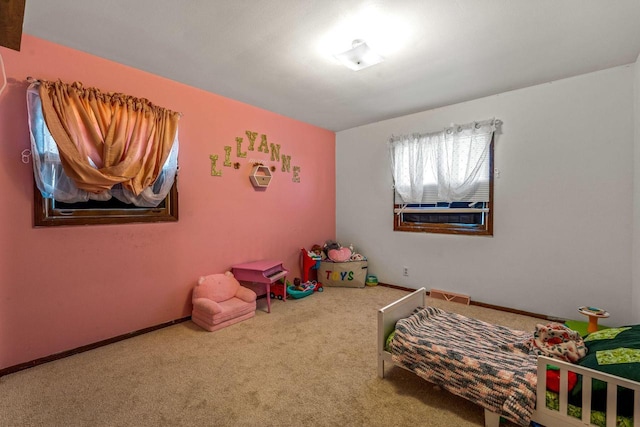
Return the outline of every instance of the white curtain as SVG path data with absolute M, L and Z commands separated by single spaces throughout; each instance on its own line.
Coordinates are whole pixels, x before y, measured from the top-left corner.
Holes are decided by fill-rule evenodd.
M 462 201 L 471 202 L 488 201 L 489 191 L 489 149 L 496 127 L 501 122 L 494 119 L 485 121 L 453 126 L 442 131 L 428 134 L 416 134 L 391 138 L 389 143 L 392 172 L 397 203 L 426 203 Z
M 34 173 L 36 184 L 44 198 L 52 198 L 60 202 L 70 203 L 83 202 L 90 200 L 108 200 L 114 197 L 122 202 L 132 204 L 139 207 L 156 207 L 166 198 L 174 182 L 178 166 L 177 162 L 179 145 L 177 131 L 170 154 L 160 174 L 154 183 L 148 187 L 138 196 L 118 185 L 107 191 L 95 194 L 77 188 L 74 182 L 64 172 L 57 146 L 47 127 L 43 116 L 40 97 L 37 86 L 31 85 L 27 91 L 27 102 Z

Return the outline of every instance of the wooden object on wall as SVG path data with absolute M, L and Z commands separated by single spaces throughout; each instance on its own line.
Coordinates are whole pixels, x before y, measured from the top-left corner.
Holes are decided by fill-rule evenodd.
M 257 188 L 264 188 L 268 187 L 272 177 L 271 170 L 270 172 L 269 167 L 262 165 L 255 165 L 251 171 L 250 175 L 250 179 L 253 186 Z
M 25 7 L 25 0 L 0 0 L 0 45 L 15 50 L 19 51 L 20 49 Z
M 470 305 L 470 297 L 466 295 L 452 292 L 434 289 L 430 289 L 429 296 L 435 299 L 439 299 L 448 301 L 461 303 L 466 305 Z

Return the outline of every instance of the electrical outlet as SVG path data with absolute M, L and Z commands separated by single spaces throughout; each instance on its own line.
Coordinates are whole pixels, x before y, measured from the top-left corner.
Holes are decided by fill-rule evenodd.
M 409 276 L 408 267 L 404 266 L 406 267 L 403 267 L 403 276 L 407 276 L 407 277 Z

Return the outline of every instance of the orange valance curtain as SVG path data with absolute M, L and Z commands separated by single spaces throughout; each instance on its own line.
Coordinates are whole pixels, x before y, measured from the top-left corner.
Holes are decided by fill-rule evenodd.
M 65 173 L 76 183 L 77 187 L 91 193 L 100 193 L 119 183 L 136 195 L 154 183 L 170 153 L 177 130 L 180 114 L 154 105 L 147 100 L 116 93 L 103 93 L 95 88 L 85 88 L 78 82 L 71 84 L 60 82 L 41 81 L 39 90 L 44 118 L 48 128 L 56 143 Z

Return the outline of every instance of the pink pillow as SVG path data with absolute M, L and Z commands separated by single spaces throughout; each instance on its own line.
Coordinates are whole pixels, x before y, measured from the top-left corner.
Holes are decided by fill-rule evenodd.
M 330 249 L 327 254 L 329 258 L 333 261 L 338 262 L 344 262 L 349 260 L 351 256 L 351 250 L 347 247 L 343 247 L 339 249 Z

